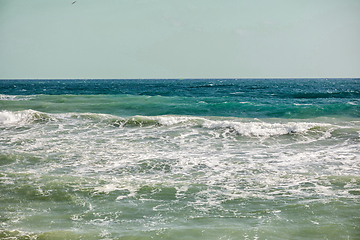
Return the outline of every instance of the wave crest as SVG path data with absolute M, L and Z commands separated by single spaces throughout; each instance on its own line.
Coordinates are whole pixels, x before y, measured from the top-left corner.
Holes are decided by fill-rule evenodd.
M 98 124 L 105 124 L 105 126 L 122 127 L 178 127 L 182 128 L 197 127 L 204 129 L 226 131 L 238 135 L 248 137 L 267 137 L 301 133 L 305 133 L 308 131 L 328 126 L 330 124 L 309 122 L 297 122 L 273 123 L 257 120 L 259 119 L 244 119 L 236 118 L 232 119 L 226 118 L 213 118 L 203 117 L 181 116 L 166 115 L 160 116 L 136 116 L 125 118 L 107 114 L 85 113 L 50 114 L 32 110 L 28 110 L 13 112 L 4 110 L 0 112 L 0 125 L 15 126 L 34 123 L 61 122 L 65 123 L 74 120 L 99 126 Z
M 205 128 L 212 129 L 227 129 L 233 131 L 237 134 L 244 136 L 251 137 L 266 137 L 282 135 L 301 133 L 307 132 L 309 130 L 315 128 L 313 127 L 325 126 L 324 124 L 303 122 L 276 123 L 256 122 L 244 122 L 222 121 L 213 121 L 207 120 L 201 125 Z
M 36 111 L 29 109 L 29 110 L 20 111 L 16 112 L 13 112 L 5 110 L 0 112 L 0 124 L 3 125 L 16 125 L 27 124 L 35 122 L 55 121 L 58 120 L 54 117 L 48 114 L 42 112 Z
M 21 95 L 10 95 L 0 94 L 0 101 L 19 101 L 28 100 L 32 98 L 31 96 Z

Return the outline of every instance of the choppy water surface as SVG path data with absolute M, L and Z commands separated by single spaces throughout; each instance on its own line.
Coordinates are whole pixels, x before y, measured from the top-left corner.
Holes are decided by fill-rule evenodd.
M 360 81 L 355 79 L 333 80 L 147 80 L 37 81 L 1 81 L 0 100 L 0 239 L 360 239 L 360 114 L 359 109 Z

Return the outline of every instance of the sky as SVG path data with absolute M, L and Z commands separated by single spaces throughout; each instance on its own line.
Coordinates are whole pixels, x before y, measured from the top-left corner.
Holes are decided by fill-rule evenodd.
M 0 79 L 101 79 L 176 78 L 360 78 L 360 0 L 78 0 L 72 5 L 73 0 L 0 0 Z

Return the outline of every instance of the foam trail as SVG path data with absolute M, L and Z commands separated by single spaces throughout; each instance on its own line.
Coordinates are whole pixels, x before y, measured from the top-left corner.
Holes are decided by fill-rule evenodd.
M 229 129 L 235 131 L 238 135 L 249 136 L 264 137 L 280 135 L 292 134 L 299 133 L 304 133 L 313 128 L 316 127 L 330 126 L 327 124 L 314 123 L 300 122 L 278 123 L 254 122 L 242 122 L 220 121 L 212 121 L 208 120 L 203 123 L 203 127 L 211 129 Z

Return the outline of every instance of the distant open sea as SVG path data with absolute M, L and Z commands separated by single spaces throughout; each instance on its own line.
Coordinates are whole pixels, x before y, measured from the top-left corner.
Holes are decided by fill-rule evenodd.
M 185 239 L 360 239 L 360 79 L 170 79 L 164 80 L 0 80 L 0 239 Z

